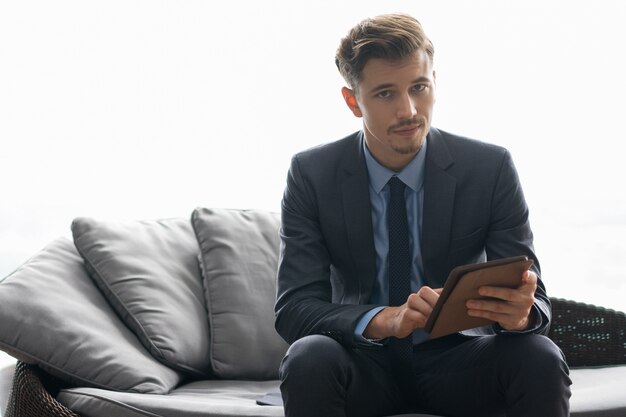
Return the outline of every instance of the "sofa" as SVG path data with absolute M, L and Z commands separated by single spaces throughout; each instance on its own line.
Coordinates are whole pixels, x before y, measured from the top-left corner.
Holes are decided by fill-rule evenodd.
M 126 222 L 110 222 L 82 217 L 72 222 L 72 239 L 62 237 L 52 242 L 0 282 L 0 349 L 17 359 L 16 364 L 0 371 L 0 408 L 6 397 L 6 410 L 0 410 L 0 416 L 172 416 L 284 416 L 279 394 L 278 367 L 288 346 L 274 331 L 275 274 L 279 247 L 279 215 L 263 211 L 196 208 L 189 218 Z M 552 297 L 553 323 L 549 335 L 562 349 L 572 369 L 571 416 L 626 416 L 626 317 L 625 313 Z

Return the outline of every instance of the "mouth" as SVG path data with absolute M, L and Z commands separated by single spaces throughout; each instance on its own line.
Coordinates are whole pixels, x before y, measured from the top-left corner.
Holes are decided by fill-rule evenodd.
M 412 136 L 416 134 L 417 132 L 421 127 L 421 125 L 409 125 L 411 126 L 407 126 L 397 129 L 393 130 L 393 134 L 394 133 L 401 136 Z

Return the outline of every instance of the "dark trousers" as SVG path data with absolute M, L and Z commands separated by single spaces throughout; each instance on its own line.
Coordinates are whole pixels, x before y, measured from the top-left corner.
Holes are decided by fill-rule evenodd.
M 333 417 L 346 416 L 371 417 L 413 412 L 433 414 L 449 417 L 480 417 L 499 416 L 520 417 L 564 417 L 569 415 L 570 379 L 567 365 L 559 348 L 548 337 L 532 334 L 473 337 L 453 335 L 414 346 L 414 385 L 408 390 L 398 385 L 398 378 L 392 374 L 387 347 L 376 350 L 360 349 L 347 349 L 331 338 L 319 335 L 310 336 L 300 339 L 290 347 L 281 365 L 281 390 L 285 406 L 286 417 Z

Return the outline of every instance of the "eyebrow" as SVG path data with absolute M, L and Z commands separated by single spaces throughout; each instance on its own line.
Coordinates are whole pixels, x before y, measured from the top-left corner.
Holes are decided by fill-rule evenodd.
M 387 89 L 395 87 L 395 84 L 391 83 L 386 83 L 376 86 L 370 90 L 369 91 L 370 94 L 378 91 Z M 430 78 L 422 76 L 412 81 L 412 84 L 423 82 L 431 82 Z

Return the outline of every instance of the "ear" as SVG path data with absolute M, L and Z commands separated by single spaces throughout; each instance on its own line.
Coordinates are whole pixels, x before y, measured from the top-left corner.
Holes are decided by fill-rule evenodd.
M 362 113 L 358 105 L 357 99 L 353 91 L 346 87 L 342 87 L 342 93 L 343 97 L 347 105 L 352 112 L 356 117 L 362 117 Z

